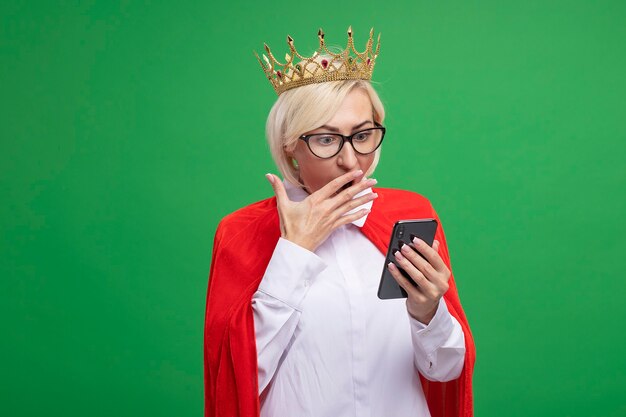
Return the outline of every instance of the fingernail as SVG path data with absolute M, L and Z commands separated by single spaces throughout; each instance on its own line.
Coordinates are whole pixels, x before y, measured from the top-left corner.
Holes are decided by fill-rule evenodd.
M 417 246 L 421 244 L 423 241 L 417 237 L 414 237 L 413 239 L 413 243 Z
M 356 171 L 353 175 L 354 178 L 355 176 L 355 178 L 361 175 L 362 175 L 363 171 L 362 173 L 362 169 L 361 171 L 360 169 Z
M 274 182 L 273 176 L 269 173 L 265 174 L 265 175 L 269 182 L 273 184 Z
M 395 264 L 392 263 L 394 262 L 390 262 L 388 263 L 388 267 L 391 271 L 392 270 L 395 268 Z
M 404 244 L 401 246 L 401 250 L 405 252 L 408 252 L 410 250 L 410 246 L 406 245 L 408 244 Z
M 368 186 L 372 186 L 376 184 L 377 184 L 377 180 L 375 179 L 369 179 L 367 180 L 367 184 Z
M 376 193 L 372 193 L 372 198 L 377 198 L 378 196 L 378 194 Z
M 400 260 L 404 259 L 404 257 L 401 253 L 400 251 L 396 251 L 395 254 L 394 254 L 397 259 Z

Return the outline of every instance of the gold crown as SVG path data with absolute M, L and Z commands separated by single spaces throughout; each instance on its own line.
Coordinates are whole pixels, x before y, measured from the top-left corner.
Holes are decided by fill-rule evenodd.
M 325 44 L 323 31 L 319 28 L 318 35 L 320 46 L 311 57 L 305 57 L 299 54 L 295 48 L 293 39 L 288 35 L 287 40 L 290 50 L 285 56 L 285 64 L 281 63 L 275 58 L 267 44 L 263 44 L 269 57 L 263 54 L 263 61 L 259 58 L 258 54 L 254 52 L 268 79 L 278 95 L 287 90 L 309 84 L 340 80 L 359 79 L 370 80 L 380 46 L 380 33 L 378 37 L 375 52 L 373 50 L 373 27 L 370 31 L 369 39 L 364 52 L 358 52 L 354 46 L 351 25 L 348 29 L 348 42 L 346 48 L 341 52 L 336 54 L 329 51 Z M 301 59 L 298 63 L 294 63 L 294 57 Z

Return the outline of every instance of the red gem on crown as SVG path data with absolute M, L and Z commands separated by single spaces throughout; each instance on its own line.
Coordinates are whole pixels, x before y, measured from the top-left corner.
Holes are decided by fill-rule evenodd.
M 324 69 L 326 69 L 328 65 L 328 61 L 325 59 L 321 61 L 321 64 Z

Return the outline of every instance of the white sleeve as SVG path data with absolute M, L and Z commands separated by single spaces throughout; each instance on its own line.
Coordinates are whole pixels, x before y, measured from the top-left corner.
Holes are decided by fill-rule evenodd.
M 448 381 L 458 378 L 463 368 L 465 355 L 465 343 L 463 331 L 459 323 L 449 312 L 443 297 L 440 301 L 435 315 L 428 325 L 423 324 L 410 316 L 412 339 L 415 353 L 414 360 L 415 365 L 421 374 L 428 379 L 434 381 Z
M 258 289 L 252 297 L 252 305 L 254 320 L 258 361 L 259 395 L 266 388 L 279 365 L 280 360 L 292 337 L 300 317 L 300 305 L 306 294 L 311 282 L 320 272 L 326 268 L 326 263 L 314 253 L 280 237 Z

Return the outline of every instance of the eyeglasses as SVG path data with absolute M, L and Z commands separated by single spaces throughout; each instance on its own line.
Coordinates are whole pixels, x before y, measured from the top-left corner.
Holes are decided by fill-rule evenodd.
M 305 141 L 310 151 L 316 156 L 320 158 L 325 159 L 333 157 L 339 153 L 343 147 L 346 141 L 350 142 L 355 152 L 364 155 L 374 152 L 381 144 L 387 129 L 375 122 L 376 127 L 363 130 L 355 133 L 349 136 L 345 136 L 337 133 L 320 133 L 300 136 L 299 139 Z

